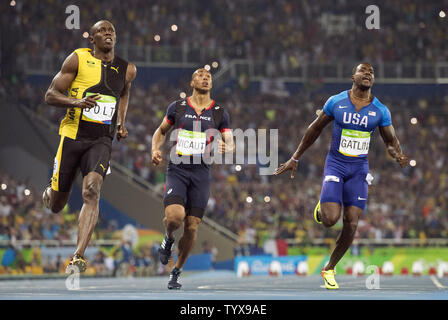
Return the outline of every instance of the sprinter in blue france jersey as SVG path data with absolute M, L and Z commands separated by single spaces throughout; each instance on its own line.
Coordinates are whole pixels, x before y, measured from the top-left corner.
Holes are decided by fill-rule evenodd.
M 338 285 L 334 279 L 335 267 L 352 243 L 360 215 L 366 207 L 368 189 L 368 185 L 373 178 L 369 173 L 368 155 L 371 136 L 377 127 L 389 153 L 399 164 L 403 169 L 407 165 L 408 159 L 402 152 L 399 141 L 392 125 L 390 112 L 387 107 L 371 94 L 371 88 L 374 82 L 374 68 L 368 63 L 362 63 L 354 68 L 351 77 L 353 84 L 351 89 L 340 93 L 329 98 L 315 121 L 309 126 L 296 151 L 290 159 L 275 171 L 275 176 L 290 170 L 292 179 L 300 158 L 320 135 L 325 126 L 334 120 L 331 146 L 325 162 L 324 175 L 320 199 L 314 211 L 314 219 L 326 227 L 331 227 L 338 221 L 341 215 L 341 210 L 343 206 L 343 228 L 329 261 L 322 271 L 322 275 L 327 289 L 338 289 Z
M 218 105 L 210 98 L 210 91 L 212 87 L 212 78 L 210 72 L 205 69 L 198 69 L 193 73 L 190 85 L 193 89 L 193 94 L 188 98 L 174 102 L 168 107 L 166 115 L 162 123 L 153 135 L 152 144 L 152 163 L 156 166 L 162 162 L 162 154 L 160 149 L 170 128 L 175 129 L 175 143 L 172 149 L 166 175 L 166 182 L 164 194 L 165 217 L 163 221 L 166 229 L 166 234 L 159 250 L 160 259 L 162 264 L 166 265 L 171 257 L 171 253 L 174 242 L 174 232 L 184 223 L 184 231 L 178 245 L 179 250 L 178 259 L 170 275 L 168 289 L 180 289 L 181 285 L 178 280 L 182 268 L 195 243 L 198 227 L 202 219 L 210 194 L 210 164 L 208 163 L 211 144 L 217 136 L 211 134 L 212 129 L 219 130 L 218 153 L 232 152 L 234 149 L 233 136 L 230 130 L 229 114 L 222 106 Z

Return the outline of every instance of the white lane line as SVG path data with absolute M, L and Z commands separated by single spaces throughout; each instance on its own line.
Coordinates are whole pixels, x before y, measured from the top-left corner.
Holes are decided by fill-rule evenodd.
M 443 286 L 434 275 L 431 275 L 430 278 L 436 287 L 440 289 L 444 289 L 448 287 Z

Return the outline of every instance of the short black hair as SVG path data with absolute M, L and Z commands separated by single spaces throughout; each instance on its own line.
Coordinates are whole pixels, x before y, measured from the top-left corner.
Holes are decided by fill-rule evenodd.
M 89 35 L 91 35 L 91 36 L 96 33 L 96 25 L 102 22 L 106 22 L 111 24 L 114 28 L 115 29 L 114 25 L 113 24 L 113 23 L 108 20 L 100 20 L 98 21 L 91 26 L 89 31 Z
M 192 81 L 194 78 L 194 76 L 196 73 L 197 72 L 200 70 L 204 70 L 209 73 L 210 73 L 211 76 L 211 72 L 208 70 L 204 68 L 199 68 L 193 72 L 191 78 Z
M 356 70 L 359 65 L 361 65 L 365 64 L 370 65 L 373 69 L 373 65 L 372 67 L 371 63 L 367 62 L 364 62 L 360 63 L 356 65 L 352 68 L 352 75 L 356 73 Z

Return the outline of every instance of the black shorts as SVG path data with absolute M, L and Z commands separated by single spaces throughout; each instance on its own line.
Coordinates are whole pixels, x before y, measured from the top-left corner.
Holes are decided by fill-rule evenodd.
M 164 206 L 166 207 L 172 204 L 178 204 L 184 206 L 186 213 L 186 215 L 195 216 L 202 219 L 210 196 L 210 184 L 211 178 L 209 168 L 203 165 L 177 165 L 169 163 L 166 175 L 166 183 L 164 191 Z
M 54 162 L 52 180 L 51 186 L 53 190 L 61 192 L 69 192 L 79 170 L 80 170 L 84 178 L 89 172 L 97 172 L 104 178 L 108 170 L 111 154 L 112 140 L 108 137 L 103 137 L 93 140 L 75 140 L 62 136 L 60 142 Z

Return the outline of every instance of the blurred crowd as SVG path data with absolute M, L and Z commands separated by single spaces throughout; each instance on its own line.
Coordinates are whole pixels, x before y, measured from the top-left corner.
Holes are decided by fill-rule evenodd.
M 4 173 L 0 173 L 0 274 L 23 274 L 64 273 L 72 253 L 70 248 L 61 252 L 61 246 L 76 243 L 77 237 L 77 220 L 78 212 L 70 212 L 68 205 L 60 214 L 54 214 L 43 206 L 40 191 L 32 187 L 25 181 L 18 180 Z M 158 252 L 159 242 L 147 243 L 137 246 L 133 245 L 130 241 L 123 239 L 119 229 L 110 221 L 102 221 L 101 217 L 92 236 L 92 242 L 98 239 L 105 240 L 116 240 L 107 245 L 87 249 L 86 255 L 89 265 L 87 274 L 99 276 L 143 276 L 163 274 L 167 271 L 158 262 Z M 36 245 L 35 240 L 40 241 Z M 55 247 L 60 249 L 51 250 Z
M 19 181 L 5 174 L 0 174 L 1 185 L 0 196 L 0 240 L 10 240 L 14 242 L 16 240 L 56 240 L 60 241 L 67 240 L 76 240 L 77 230 L 77 224 L 75 215 L 68 214 L 66 206 L 63 214 L 58 215 L 52 214 L 50 210 L 44 208 L 40 199 L 41 194 L 37 193 L 26 181 Z
M 65 12 L 71 1 L 42 0 L 16 1 L 13 8 L 8 0 L 1 3 L 1 18 L 4 35 L 15 35 L 5 40 L 3 59 L 21 66 L 25 59 L 35 60 L 42 57 L 47 62 L 56 61 L 54 65 L 58 66 L 66 56 L 66 50 L 90 45 L 82 36 L 96 20 L 107 19 L 115 24 L 120 48 L 135 46 L 137 51 L 145 46 L 179 48 L 190 50 L 205 48 L 210 52 L 210 57 L 222 61 L 237 58 L 271 62 L 293 69 L 304 63 L 327 63 L 368 60 L 374 63 L 401 61 L 406 63 L 446 61 L 448 53 L 446 26 L 448 18 L 439 17 L 439 11 L 448 7 L 448 0 L 413 1 L 409 0 L 390 1 L 380 0 L 374 3 L 379 9 L 380 30 L 370 30 L 366 29 L 366 21 L 371 13 L 365 13 L 369 3 L 364 1 L 332 0 L 315 1 L 271 0 L 241 1 L 231 0 L 209 1 L 198 0 L 194 1 L 130 0 L 125 3 L 119 0 L 103 1 L 78 1 L 80 29 L 67 29 L 65 21 L 73 22 L 69 14 L 74 11 Z M 153 38 L 156 34 L 160 36 L 159 42 Z M 175 51 L 167 50 L 167 55 Z M 173 24 L 178 28 L 172 31 Z

